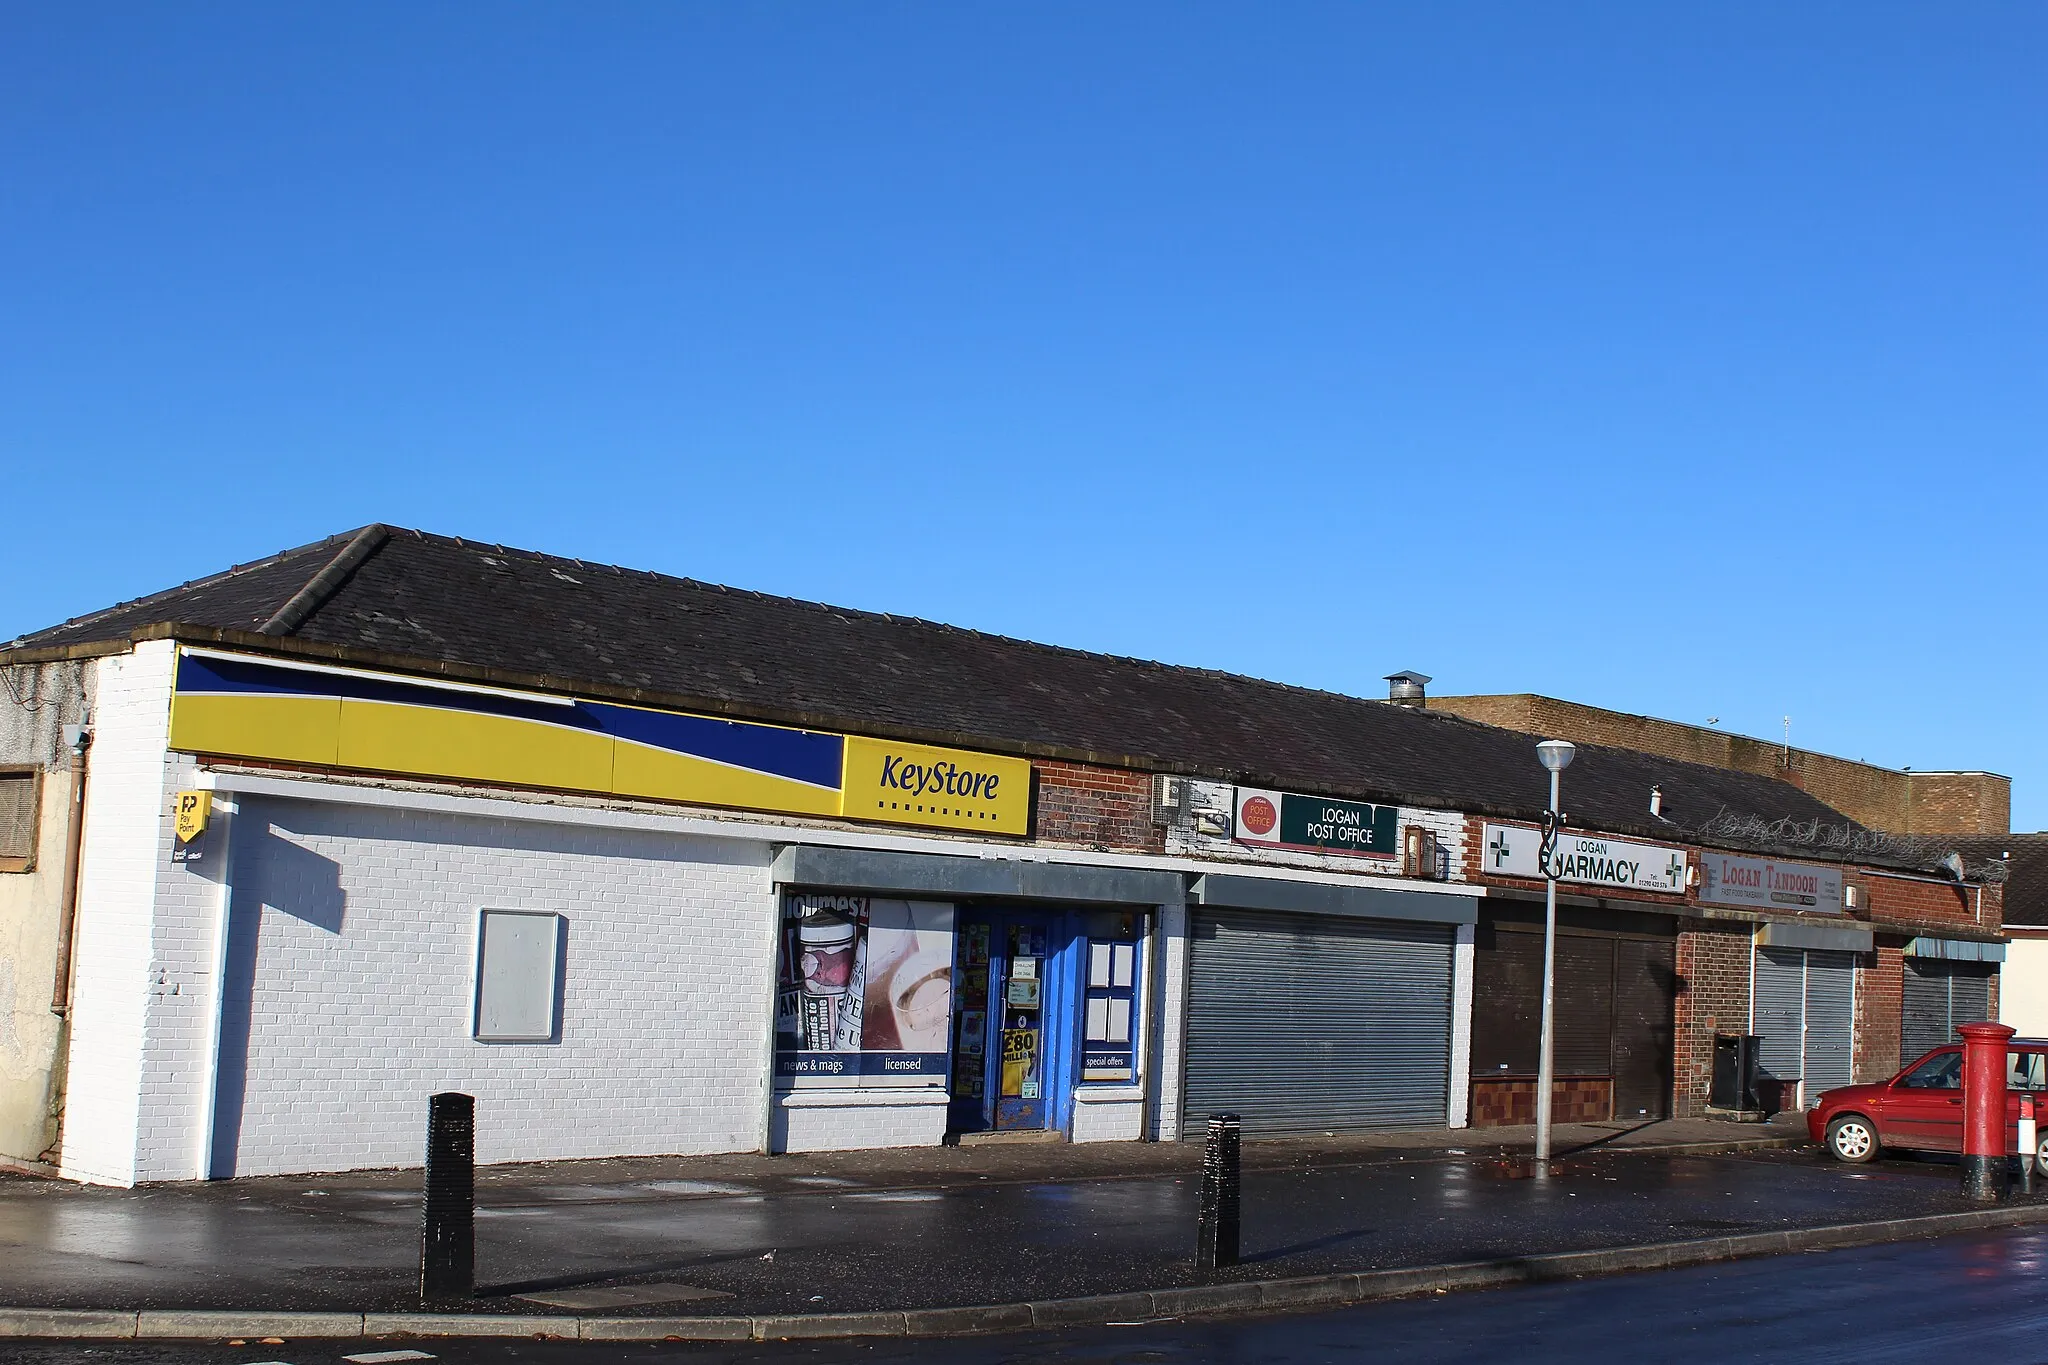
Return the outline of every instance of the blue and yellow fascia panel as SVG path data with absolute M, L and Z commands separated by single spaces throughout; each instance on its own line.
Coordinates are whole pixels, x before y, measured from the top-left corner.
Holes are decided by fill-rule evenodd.
M 187 651 L 180 656 L 171 720 L 171 747 L 182 751 L 393 774 L 1021 836 L 1027 832 L 1031 768 L 1026 760 L 593 701 L 419 683 L 338 669 L 281 666 L 246 657 Z

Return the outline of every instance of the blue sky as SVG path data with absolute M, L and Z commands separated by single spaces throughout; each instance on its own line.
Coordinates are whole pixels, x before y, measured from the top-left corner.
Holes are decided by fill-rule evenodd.
M 259 5 L 8 6 L 0 18 L 0 458 L 14 506 L 0 550 L 0 638 L 373 519 L 1105 650 L 1374 695 L 1396 668 L 1435 674 L 1438 692 L 1534 691 L 1773 737 L 1894 766 L 1988 768 L 2014 775 L 2017 827 L 2048 827 L 2039 604 L 2048 364 L 2048 10 L 2037 4 L 1583 5 Z

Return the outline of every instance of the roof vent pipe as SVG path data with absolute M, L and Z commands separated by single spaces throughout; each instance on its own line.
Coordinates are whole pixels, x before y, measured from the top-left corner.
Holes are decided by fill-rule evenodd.
M 1389 686 L 1389 703 L 1410 707 L 1422 707 L 1426 705 L 1425 687 L 1431 680 L 1430 676 L 1411 671 L 1403 671 L 1385 676 Z
M 1653 785 L 1650 793 L 1649 802 L 1650 813 L 1655 817 L 1662 819 L 1663 794 L 1660 786 Z

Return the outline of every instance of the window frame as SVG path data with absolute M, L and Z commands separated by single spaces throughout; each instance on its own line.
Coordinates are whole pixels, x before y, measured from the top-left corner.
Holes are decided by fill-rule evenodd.
M 1088 934 L 1081 938 L 1084 949 L 1080 965 L 1081 993 L 1080 1082 L 1085 1085 L 1129 1085 L 1139 1079 L 1139 1030 L 1138 1003 L 1144 968 L 1143 955 L 1144 936 L 1111 937 Z M 1091 1038 L 1091 1008 L 1098 999 L 1123 1008 L 1126 1038 L 1120 1042 Z M 1131 953 L 1128 985 L 1093 985 L 1093 958 L 1098 945 L 1108 950 L 1109 982 L 1114 983 L 1116 951 L 1121 948 Z M 1126 1075 L 1091 1074 L 1086 1066 L 1087 1054 L 1091 1047 L 1103 1050 L 1128 1051 L 1131 1059 Z
M 0 780 L 26 776 L 29 787 L 28 851 L 22 856 L 0 854 L 0 874 L 33 873 L 36 869 L 41 837 L 41 808 L 44 797 L 45 767 L 34 764 L 0 764 Z

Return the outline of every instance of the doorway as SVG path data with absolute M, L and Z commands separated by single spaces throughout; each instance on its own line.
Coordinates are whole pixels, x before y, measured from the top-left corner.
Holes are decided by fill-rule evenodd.
M 955 1014 L 949 1127 L 958 1132 L 1045 1130 L 1064 1126 L 1071 1087 L 1071 999 L 1072 938 L 1066 914 L 1029 910 L 985 910 L 962 907 L 959 926 L 958 1007 Z

